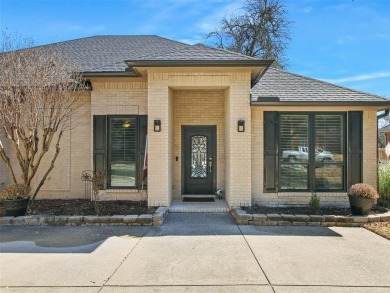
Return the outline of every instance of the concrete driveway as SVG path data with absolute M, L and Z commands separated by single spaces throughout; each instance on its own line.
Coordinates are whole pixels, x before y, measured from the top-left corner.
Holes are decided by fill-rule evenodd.
M 0 292 L 190 292 L 390 292 L 390 241 L 361 228 L 281 227 L 236 226 L 229 214 L 169 214 L 163 227 L 97 227 L 93 226 L 79 227 L 0 226 Z

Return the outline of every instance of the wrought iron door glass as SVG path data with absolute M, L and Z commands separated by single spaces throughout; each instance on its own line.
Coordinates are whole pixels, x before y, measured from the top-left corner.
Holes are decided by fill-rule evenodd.
M 207 136 L 192 136 L 191 139 L 191 178 L 207 178 Z

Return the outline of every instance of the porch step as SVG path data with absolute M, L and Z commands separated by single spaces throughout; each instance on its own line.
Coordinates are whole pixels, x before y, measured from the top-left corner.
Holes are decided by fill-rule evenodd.
M 219 200 L 217 199 L 213 202 L 183 202 L 182 199 L 174 199 L 169 209 L 169 213 L 220 213 L 229 212 L 230 209 L 225 200 Z M 203 194 L 201 197 L 205 197 Z M 192 195 L 189 197 L 193 197 Z
M 192 194 L 188 195 L 183 195 L 183 198 L 215 198 L 215 195 L 213 194 L 206 195 L 204 194 Z

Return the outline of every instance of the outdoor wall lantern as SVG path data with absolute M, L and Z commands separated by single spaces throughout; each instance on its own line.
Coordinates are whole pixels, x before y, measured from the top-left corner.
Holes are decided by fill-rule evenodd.
M 161 132 L 161 120 L 154 120 L 154 132 Z
M 238 132 L 245 132 L 245 121 L 243 120 L 238 120 Z

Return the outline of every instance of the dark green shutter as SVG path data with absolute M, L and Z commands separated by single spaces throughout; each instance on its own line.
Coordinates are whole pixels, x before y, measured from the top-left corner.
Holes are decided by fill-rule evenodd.
M 349 129 L 348 134 L 348 142 L 349 160 L 348 169 L 349 187 L 354 184 L 362 182 L 362 156 L 363 152 L 362 148 L 363 140 L 363 119 L 361 111 L 349 111 L 348 114 L 348 125 Z
M 264 192 L 277 192 L 277 186 L 278 177 L 277 173 L 278 169 L 278 162 L 278 112 L 264 112 Z
M 94 132 L 93 139 L 93 150 L 94 168 L 94 172 L 102 172 L 106 173 L 106 116 L 102 116 L 94 116 L 94 123 L 93 128 Z

